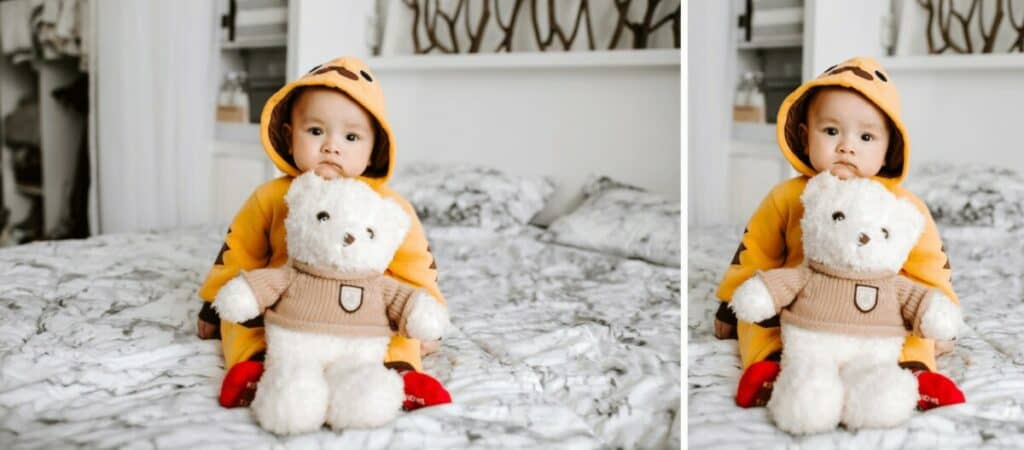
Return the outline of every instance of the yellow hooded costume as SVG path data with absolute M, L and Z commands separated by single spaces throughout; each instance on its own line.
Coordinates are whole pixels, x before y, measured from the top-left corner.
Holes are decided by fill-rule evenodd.
M 261 141 L 268 156 L 285 175 L 259 186 L 238 212 L 228 230 L 224 244 L 199 293 L 205 302 L 199 318 L 211 323 L 219 323 L 226 368 L 249 359 L 266 348 L 261 316 L 242 325 L 220 320 L 210 305 L 220 288 L 242 270 L 282 266 L 287 260 L 284 220 L 288 212 L 284 197 L 294 177 L 300 174 L 288 149 L 289 141 L 281 126 L 289 121 L 298 88 L 313 86 L 337 89 L 361 105 L 376 120 L 377 130 L 375 144 L 370 163 L 363 175 L 359 177 L 384 197 L 396 200 L 411 216 L 412 224 L 405 240 L 396 253 L 386 273 L 412 286 L 423 288 L 444 302 L 438 288 L 436 267 L 421 225 L 411 205 L 386 185 L 395 165 L 395 140 L 386 117 L 384 97 L 378 81 L 363 62 L 354 58 L 339 58 L 314 68 L 305 75 L 281 88 L 266 102 L 261 115 Z M 406 362 L 420 372 L 421 366 L 419 341 L 396 336 L 391 339 L 386 362 Z
M 950 267 L 935 224 L 925 204 L 900 185 L 907 173 L 910 159 L 910 142 L 900 115 L 898 93 L 879 63 L 869 58 L 854 58 L 829 68 L 817 78 L 801 85 L 782 102 L 777 117 L 777 141 L 784 156 L 800 175 L 779 184 L 770 191 L 751 218 L 716 294 L 722 301 L 717 316 L 718 320 L 736 325 L 740 356 L 744 370 L 753 363 L 778 356 L 783 347 L 777 317 L 756 324 L 738 321 L 726 305 L 736 288 L 758 270 L 798 266 L 803 262 L 800 222 L 803 212 L 800 197 L 809 178 L 817 173 L 811 164 L 799 132 L 800 123 L 806 123 L 808 101 L 815 90 L 822 87 L 841 87 L 855 90 L 879 108 L 891 121 L 889 151 L 902 153 L 902 163 L 897 167 L 885 167 L 874 179 L 882 183 L 898 197 L 910 199 L 927 218 L 923 234 L 902 268 L 901 274 L 929 286 L 939 289 L 958 303 L 952 288 Z M 909 335 L 905 342 L 901 362 L 913 366 L 920 362 L 930 370 L 935 371 L 934 342 Z

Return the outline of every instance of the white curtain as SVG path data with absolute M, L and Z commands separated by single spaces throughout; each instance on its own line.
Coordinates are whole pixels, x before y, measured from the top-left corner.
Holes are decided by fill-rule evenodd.
M 210 166 L 214 119 L 216 3 L 208 0 L 164 0 L 140 1 L 94 0 L 91 6 L 94 44 L 92 94 L 94 108 L 93 171 L 95 230 L 106 233 L 168 228 L 206 222 L 210 214 Z

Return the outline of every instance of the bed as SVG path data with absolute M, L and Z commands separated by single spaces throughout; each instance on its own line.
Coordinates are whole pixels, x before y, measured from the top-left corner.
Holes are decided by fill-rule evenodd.
M 1024 178 L 1010 170 L 966 165 L 930 164 L 910 175 L 908 187 L 929 204 L 952 263 L 954 287 L 963 305 L 965 325 L 953 352 L 938 357 L 939 370 L 954 379 L 965 394 L 968 403 L 917 413 L 904 427 L 882 430 L 865 430 L 853 433 L 844 430 L 808 437 L 793 437 L 775 428 L 764 408 L 741 409 L 732 400 L 740 373 L 736 341 L 716 339 L 712 333 L 714 313 L 719 304 L 713 293 L 738 243 L 744 225 L 692 227 L 688 230 L 687 276 L 688 280 L 687 362 L 688 368 L 688 441 L 690 448 L 1024 448 L 1024 342 L 1017 336 L 1024 327 L 1024 205 Z
M 444 382 L 455 402 L 401 414 L 392 425 L 372 430 L 323 431 L 292 437 L 278 437 L 259 428 L 247 408 L 223 409 L 215 402 L 224 370 L 219 341 L 197 339 L 194 321 L 201 303 L 195 292 L 221 245 L 226 224 L 147 233 L 106 235 L 78 241 L 44 242 L 0 250 L 0 448 L 267 448 L 677 448 L 680 444 L 680 265 L 655 264 L 643 255 L 585 248 L 587 244 L 565 240 L 580 228 L 552 226 L 544 229 L 526 223 L 551 194 L 550 181 L 539 181 L 540 192 L 521 189 L 524 183 L 487 172 L 473 175 L 488 186 L 468 188 L 445 176 L 448 195 L 433 194 L 433 202 L 407 196 L 418 208 L 440 269 L 440 285 L 451 307 L 453 323 L 440 350 L 424 358 L 425 370 Z M 595 179 L 588 196 L 613 187 L 630 196 L 641 191 Z M 405 178 L 421 192 L 436 168 Z M 675 230 L 669 231 L 679 239 L 679 210 L 675 201 Z M 501 191 L 511 200 L 494 207 Z M 671 218 L 671 208 L 660 216 Z

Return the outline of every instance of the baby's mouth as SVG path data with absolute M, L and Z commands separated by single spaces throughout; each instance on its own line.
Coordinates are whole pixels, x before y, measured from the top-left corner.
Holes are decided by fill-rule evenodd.
M 833 164 L 838 165 L 839 165 L 847 167 L 851 169 L 856 169 L 856 165 L 850 162 L 846 161 L 838 161 Z
M 340 165 L 330 161 L 321 161 L 320 165 L 329 167 L 335 169 L 337 172 L 342 173 L 342 169 Z

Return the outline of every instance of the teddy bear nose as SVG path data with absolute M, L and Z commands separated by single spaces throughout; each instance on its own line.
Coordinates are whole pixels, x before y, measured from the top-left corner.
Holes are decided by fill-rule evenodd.
M 349 233 L 345 233 L 344 237 L 344 241 L 346 245 L 348 245 L 352 244 L 355 240 L 354 236 Z
M 870 237 L 866 234 L 864 233 L 860 233 L 859 236 L 859 242 L 862 246 L 866 244 L 870 241 Z

